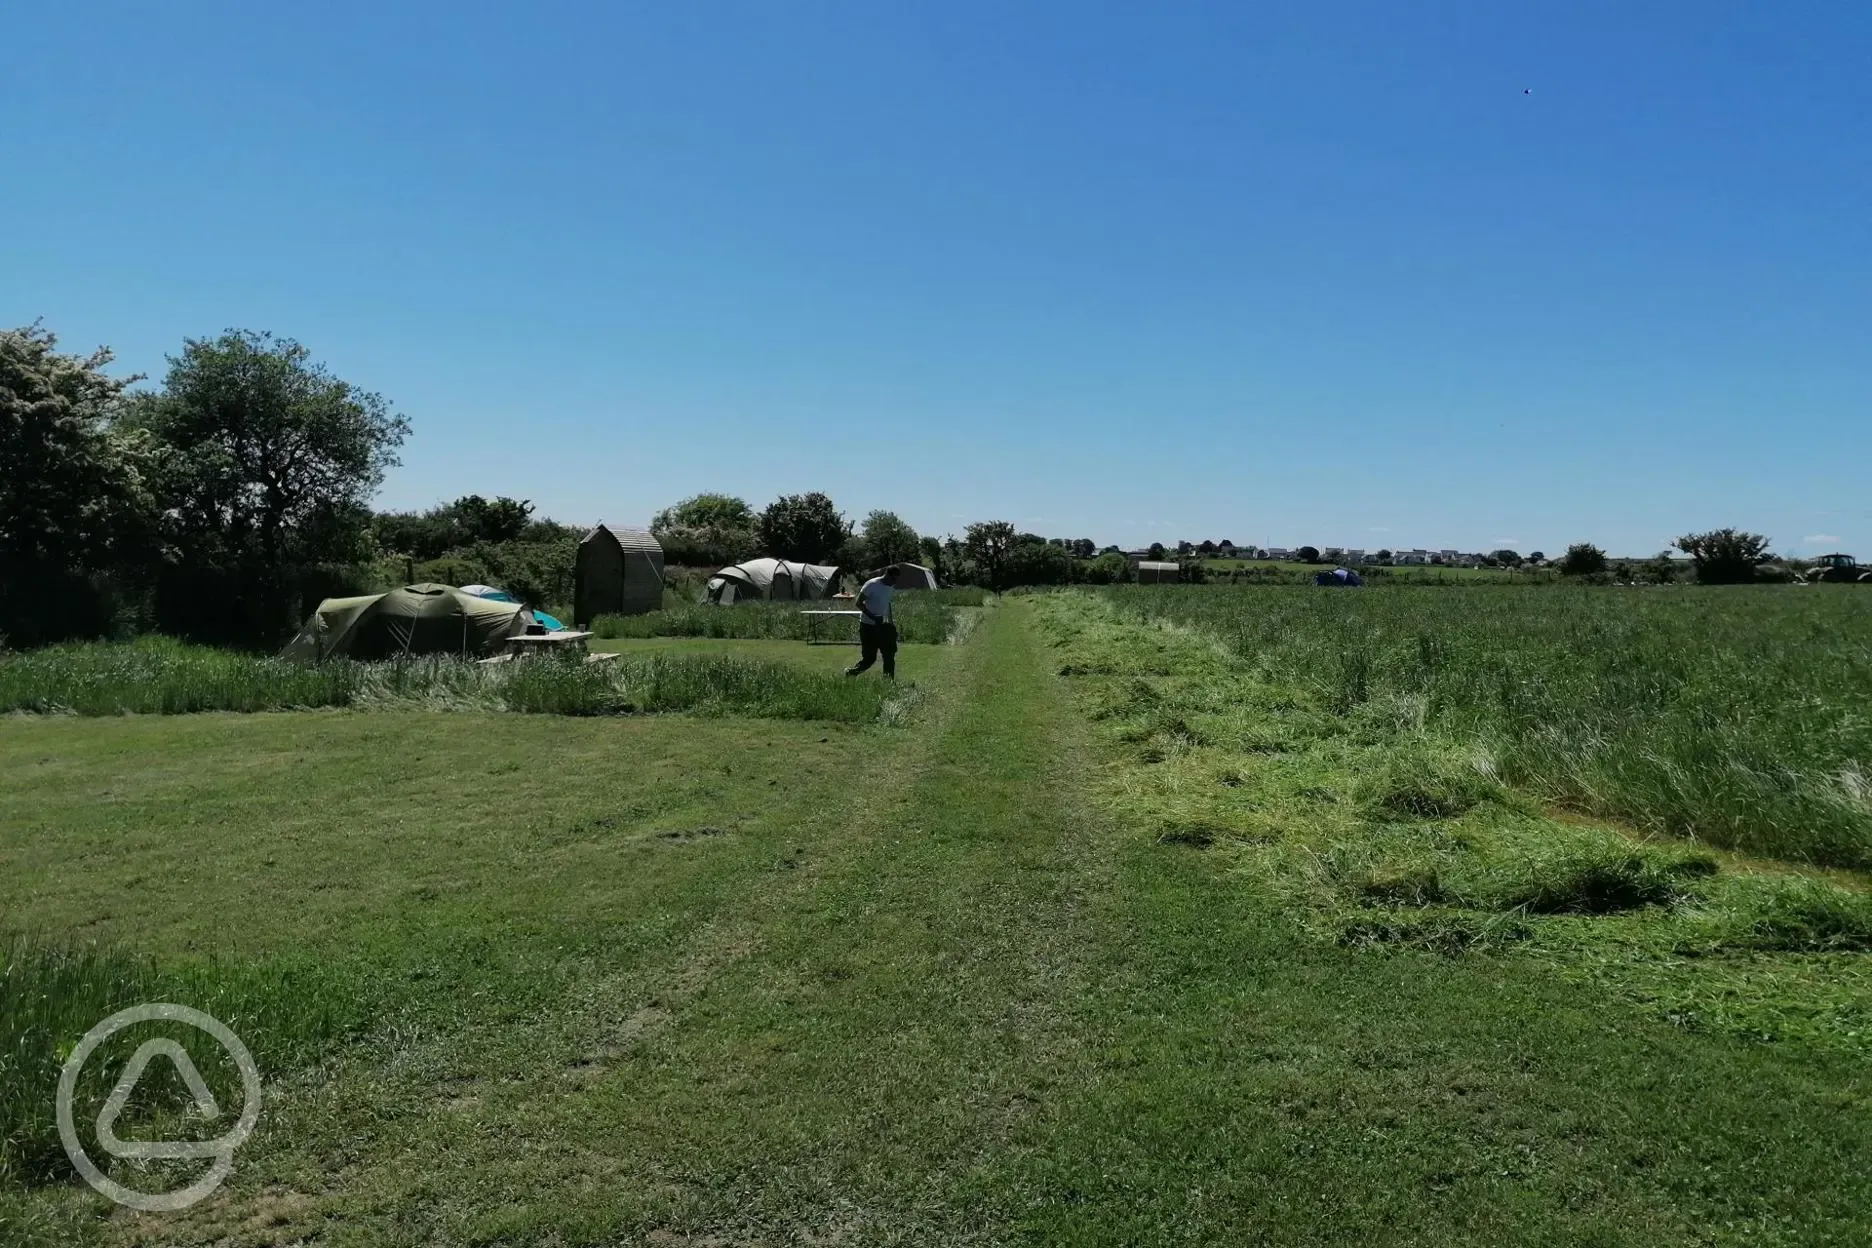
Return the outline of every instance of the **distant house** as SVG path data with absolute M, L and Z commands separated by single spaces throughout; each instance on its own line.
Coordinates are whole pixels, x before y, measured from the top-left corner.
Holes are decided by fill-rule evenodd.
M 1430 562 L 1431 556 L 1429 551 L 1421 549 L 1412 549 L 1412 550 L 1396 552 L 1394 562 L 1400 565 L 1426 565 Z
M 1263 550 L 1263 557 L 1270 560 L 1284 561 L 1291 559 L 1291 553 L 1288 548 L 1280 547 L 1270 547 Z
M 1359 548 L 1352 548 L 1341 551 L 1343 560 L 1347 563 L 1360 563 L 1365 562 L 1366 551 Z

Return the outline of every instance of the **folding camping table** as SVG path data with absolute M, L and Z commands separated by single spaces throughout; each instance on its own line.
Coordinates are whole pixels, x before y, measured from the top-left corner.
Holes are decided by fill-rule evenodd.
M 856 610 L 805 610 L 800 613 L 807 621 L 807 640 L 810 645 L 821 642 L 820 631 L 822 622 L 829 617 L 841 617 L 860 618 L 862 613 Z M 832 644 L 853 644 L 856 638 L 845 640 L 832 639 Z

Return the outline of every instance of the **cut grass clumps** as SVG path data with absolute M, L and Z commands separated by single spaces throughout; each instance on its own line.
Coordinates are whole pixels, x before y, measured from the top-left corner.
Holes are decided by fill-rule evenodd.
M 1454 911 L 1376 916 L 1363 916 L 1345 921 L 1338 927 L 1337 942 L 1344 947 L 1370 949 L 1417 949 L 1453 956 L 1503 947 L 1531 938 L 1532 930 L 1527 924 L 1501 916 L 1486 916 Z
M 1388 755 L 1378 770 L 1364 781 L 1361 797 L 1366 808 L 1380 817 L 1416 819 L 1444 819 L 1456 817 L 1485 802 L 1497 800 L 1503 796 L 1501 785 L 1467 759 L 1427 749 L 1401 749 Z
M 442 657 L 372 663 L 338 661 L 308 666 L 151 638 L 133 643 L 88 643 L 0 657 L 0 711 L 89 715 L 168 714 L 216 711 L 247 712 L 334 708 L 594 715 L 676 711 L 854 722 L 876 721 L 886 705 L 886 691 L 875 681 L 859 682 L 782 663 L 722 655 L 647 655 L 588 665 L 581 656 L 542 656 L 491 666 Z
M 69 1179 L 70 1167 L 57 1133 L 55 1099 L 63 1062 L 81 1037 L 112 1014 L 137 1004 L 176 1003 L 203 1010 L 229 1027 L 248 1046 L 264 1078 L 310 1063 L 340 1040 L 362 1030 L 373 993 L 329 964 L 308 958 L 251 965 L 214 962 L 167 968 L 121 949 L 74 946 L 17 936 L 0 944 L 0 1183 L 35 1184 Z M 238 1075 L 216 1041 L 193 1028 L 151 1022 L 126 1029 L 85 1065 L 74 1101 L 94 1117 L 132 1050 L 146 1040 L 164 1034 L 183 1044 L 222 1106 L 242 1103 Z M 180 1099 L 142 1107 L 162 1114 L 181 1109 Z
M 1521 910 L 1537 914 L 1605 914 L 1677 903 L 1694 896 L 1693 881 L 1716 872 L 1716 862 L 1706 854 L 1635 845 L 1616 837 L 1563 842 L 1484 872 L 1462 892 L 1464 904 L 1494 910 Z
M 1872 897 L 1820 880 L 1798 877 L 1748 880 L 1725 898 L 1723 907 L 1708 918 L 1709 932 L 1715 947 L 1742 950 L 1800 952 L 1872 952 Z

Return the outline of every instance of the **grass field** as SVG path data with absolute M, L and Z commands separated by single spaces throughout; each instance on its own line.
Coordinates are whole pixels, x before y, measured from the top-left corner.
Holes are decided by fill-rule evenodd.
M 1850 945 L 1790 952 L 1815 934 L 1857 931 L 1848 881 L 1665 844 L 1630 842 L 1634 867 L 1606 849 L 1616 831 L 1548 818 L 1536 794 L 1450 766 L 1442 743 L 1320 702 L 1307 681 L 1243 667 L 1210 633 L 1072 592 L 990 608 L 966 644 L 905 649 L 926 699 L 900 721 L 856 724 L 724 715 L 582 717 L 354 711 L 0 719 L 0 914 L 11 933 L 6 1014 L 50 984 L 73 999 L 73 1017 L 148 991 L 200 993 L 250 1026 L 268 1078 L 262 1124 L 221 1193 L 182 1214 L 131 1215 L 27 1165 L 0 1181 L 0 1241 L 39 1244 L 1107 1244 L 1658 1245 L 1862 1243 L 1872 1236 L 1872 1077 L 1844 1019 L 1869 999 Z M 751 656 L 823 671 L 850 659 L 847 647 L 647 640 L 620 647 L 762 646 Z M 10 1156 L 46 1158 L 41 1121 L 30 1111 L 11 1122 Z M 277 987 L 293 977 L 339 1010 L 283 1011 Z M 68 974 L 53 953 L 81 946 L 105 960 Z
M 1398 589 L 1356 594 L 1299 594 L 1275 589 L 1135 588 L 1115 590 L 1112 600 L 1133 617 L 1188 626 L 1215 638 L 1239 664 L 1269 681 L 1304 691 L 1311 704 L 1356 721 L 1404 723 L 1467 750 L 1506 782 L 1579 809 L 1629 820 L 1637 826 L 1770 856 L 1841 866 L 1872 867 L 1872 717 L 1872 597 L 1849 587 L 1763 587 L 1740 589 L 1607 590 L 1558 587 L 1535 591 Z

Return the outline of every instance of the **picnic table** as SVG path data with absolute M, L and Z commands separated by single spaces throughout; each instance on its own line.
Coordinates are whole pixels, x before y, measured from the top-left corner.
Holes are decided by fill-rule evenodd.
M 595 634 L 588 631 L 561 630 L 553 632 L 518 634 L 505 639 L 502 652 L 480 662 L 487 664 L 511 662 L 529 655 L 588 651 L 587 643 Z M 615 653 L 584 654 L 585 662 L 592 663 L 614 661 L 620 656 Z
M 821 641 L 820 631 L 825 619 L 842 617 L 859 618 L 862 613 L 857 610 L 804 610 L 800 614 L 807 619 L 807 643 L 816 644 Z M 852 644 L 851 640 L 832 639 L 834 644 Z

